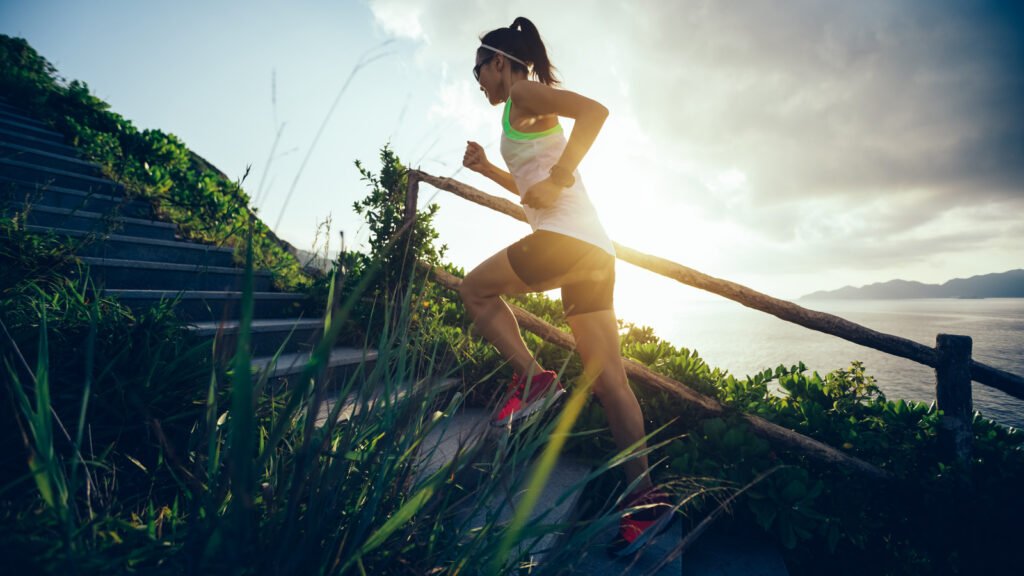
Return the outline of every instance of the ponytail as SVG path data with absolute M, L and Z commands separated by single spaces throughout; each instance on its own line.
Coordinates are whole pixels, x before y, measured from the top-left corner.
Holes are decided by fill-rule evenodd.
M 548 85 L 557 85 L 561 82 L 555 75 L 556 68 L 552 65 L 547 55 L 545 47 L 536 26 L 528 19 L 524 17 L 517 17 L 509 28 L 495 29 L 481 37 L 481 42 L 499 49 L 510 54 L 532 66 L 532 72 L 541 83 Z M 522 64 L 511 60 L 507 60 L 514 70 L 529 72 Z M 481 47 L 482 52 L 488 50 Z
M 533 65 L 533 70 L 540 82 L 549 85 L 555 85 L 559 83 L 558 79 L 554 76 L 555 69 L 549 60 L 543 42 L 535 25 L 528 19 L 524 17 L 517 17 L 510 27 L 520 35 L 525 56 L 524 60 Z

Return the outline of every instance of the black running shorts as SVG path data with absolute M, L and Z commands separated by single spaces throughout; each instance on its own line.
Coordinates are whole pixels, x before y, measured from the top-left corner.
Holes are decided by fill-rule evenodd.
M 512 269 L 525 284 L 540 291 L 554 288 L 553 283 L 564 277 L 566 283 L 555 284 L 561 288 L 562 304 L 566 316 L 613 309 L 613 295 L 615 279 L 615 258 L 597 246 L 569 236 L 544 230 L 538 230 L 509 246 L 506 250 Z

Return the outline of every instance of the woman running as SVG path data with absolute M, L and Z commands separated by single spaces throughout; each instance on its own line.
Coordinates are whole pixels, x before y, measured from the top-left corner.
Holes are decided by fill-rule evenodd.
M 492 424 L 501 427 L 528 415 L 564 392 L 555 372 L 544 369 L 528 351 L 513 313 L 500 296 L 561 289 L 563 307 L 584 367 L 583 384 L 590 383 L 608 418 L 610 429 L 621 451 L 641 439 L 645 433 L 640 405 L 628 384 L 620 355 L 618 326 L 613 307 L 616 253 L 592 206 L 576 168 L 593 143 L 609 111 L 600 103 L 573 92 L 554 88 L 558 82 L 537 29 L 528 19 L 520 17 L 509 27 L 494 30 L 481 37 L 473 73 L 491 105 L 504 104 L 501 152 L 509 172 L 490 164 L 480 144 L 468 142 L 463 166 L 482 174 L 519 197 L 533 232 L 492 256 L 466 275 L 459 292 L 480 334 L 515 368 L 507 398 L 493 417 Z M 621 518 L 619 534 L 608 549 L 615 556 L 630 555 L 672 520 L 668 496 L 652 487 L 646 456 L 630 460 L 624 465 L 627 484 L 637 481 L 636 489 L 623 500 L 623 508 L 644 504 L 654 505 Z M 574 118 L 575 123 L 567 142 L 558 117 Z

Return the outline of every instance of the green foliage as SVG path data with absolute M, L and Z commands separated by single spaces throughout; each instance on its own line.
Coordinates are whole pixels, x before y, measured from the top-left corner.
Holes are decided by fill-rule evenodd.
M 374 292 L 400 293 L 409 277 L 414 277 L 415 263 L 420 260 L 432 266 L 439 264 L 447 249 L 445 245 L 434 247 L 434 241 L 440 236 L 433 227 L 433 219 L 440 206 L 431 203 L 424 211 L 417 211 L 416 221 L 407 235 L 400 239 L 399 234 L 405 224 L 406 197 L 408 185 L 407 171 L 388 145 L 380 151 L 381 170 L 377 176 L 357 160 L 356 166 L 365 181 L 370 185 L 371 191 L 363 200 L 355 202 L 353 206 L 356 213 L 363 216 L 369 228 L 369 258 L 382 262 L 382 274 Z M 396 242 L 401 242 L 399 246 L 392 247 Z
M 376 340 L 388 325 L 394 329 L 395 313 L 402 308 L 398 304 L 408 295 L 410 328 L 417 337 L 415 344 L 421 352 L 430 353 L 432 348 L 442 343 L 453 343 L 452 352 L 458 353 L 465 343 L 459 336 L 460 327 L 465 325 L 463 309 L 446 290 L 426 281 L 426 272 L 416 267 L 417 261 L 443 267 L 460 276 L 463 271 L 440 262 L 448 247 L 434 244 L 439 236 L 433 226 L 433 220 L 440 206 L 432 204 L 417 212 L 415 223 L 404 231 L 407 187 L 407 170 L 389 146 L 385 145 L 380 152 L 381 170 L 376 174 L 357 160 L 355 164 L 369 190 L 364 198 L 354 203 L 353 209 L 365 219 L 370 232 L 368 253 L 342 250 L 332 263 L 330 275 L 314 280 L 311 290 L 313 311 L 320 310 L 329 302 L 327 296 L 334 282 L 336 301 L 343 301 L 352 296 L 357 287 L 367 283 L 351 313 L 345 319 L 344 342 L 354 344 Z M 385 307 L 394 311 L 391 316 L 380 313 Z
M 109 105 L 90 93 L 87 83 L 74 80 L 69 83 L 57 75 L 57 70 L 22 39 L 0 34 L 0 91 L 12 104 L 22 107 L 66 136 L 70 144 L 79 148 L 90 159 L 100 164 L 106 176 L 124 185 L 129 195 L 149 200 L 161 216 L 177 224 L 185 237 L 198 241 L 235 247 L 238 259 L 244 259 L 245 247 L 242 231 L 254 220 L 252 255 L 258 268 L 270 271 L 278 288 L 288 290 L 308 287 L 311 281 L 295 258 L 249 208 L 250 197 L 241 189 L 241 183 L 231 181 L 190 150 L 176 136 L 156 130 L 139 130 L 128 120 L 109 110 Z
M 92 482 L 91 491 L 98 498 L 112 498 L 115 485 L 119 491 L 118 505 L 131 507 L 150 494 L 173 489 L 173 478 L 155 484 L 145 470 L 162 467 L 156 431 L 171 441 L 187 433 L 181 419 L 194 411 L 199 394 L 194 384 L 210 364 L 207 346 L 197 347 L 166 305 L 138 315 L 112 299 L 95 293 L 86 272 L 69 253 L 74 249 L 55 237 L 24 234 L 14 219 L 0 220 L 0 266 L 4 271 L 0 288 L 0 315 L 5 384 L 32 381 L 21 358 L 48 359 L 46 371 L 47 399 L 64 433 L 52 436 L 55 451 L 79 450 L 70 434 L 87 422 L 88 449 L 82 448 L 86 460 L 99 460 L 118 473 L 107 478 L 110 483 Z M 9 449 L 0 454 L 0 486 L 9 489 L 8 497 L 21 497 L 30 486 L 20 474 L 27 451 L 35 450 L 22 441 L 23 435 L 14 414 L 5 409 L 0 410 L 0 439 Z M 49 477 L 61 477 L 60 471 L 49 470 Z M 61 513 L 62 524 L 72 520 Z M 83 405 L 89 397 L 87 417 Z
M 732 417 L 705 419 L 683 439 L 673 442 L 667 449 L 671 469 L 678 474 L 713 478 L 712 486 L 729 487 L 742 486 L 764 471 L 779 463 L 780 459 L 766 440 L 756 435 L 739 419 Z M 789 465 L 749 489 L 741 503 L 745 514 L 751 515 L 761 528 L 775 535 L 786 549 L 793 549 L 799 541 L 809 539 L 820 522 L 827 518 L 816 508 L 816 500 L 824 488 L 824 483 L 819 479 L 812 479 L 806 469 Z M 708 500 L 700 503 L 704 507 L 715 502 Z
M 855 361 L 848 369 L 839 369 L 822 377 L 815 373 L 808 375 L 803 364 L 787 368 L 782 366 L 739 380 L 729 375 L 720 381 L 721 399 L 729 406 L 767 418 L 778 424 L 846 450 L 903 476 L 920 472 L 909 468 L 919 459 L 912 457 L 923 448 L 934 450 L 938 415 L 934 409 L 922 403 L 902 400 L 890 403 L 877 386 L 874 378 L 866 373 L 863 364 Z M 777 383 L 777 394 L 768 389 L 771 383 Z
M 0 311 L 5 317 L 16 310 L 15 304 L 17 297 L 31 291 L 33 285 L 47 285 L 64 283 L 71 272 L 79 265 L 73 254 L 73 247 L 52 235 L 26 234 L 20 216 L 0 216 L 0 266 L 5 271 L 0 277 Z
M 807 373 L 804 365 L 766 370 L 741 380 L 728 375 L 718 379 L 719 397 L 730 409 L 729 416 L 702 421 L 666 449 L 671 469 L 678 474 L 714 478 L 727 487 L 742 485 L 780 461 L 791 465 L 749 490 L 737 513 L 739 521 L 747 517 L 775 537 L 787 551 L 787 563 L 793 573 L 817 573 L 826 565 L 832 573 L 927 574 L 943 572 L 966 574 L 982 564 L 995 567 L 1008 544 L 1004 535 L 1022 509 L 1012 487 L 1024 475 L 1024 435 L 976 415 L 974 426 L 975 458 L 970 472 L 944 461 L 936 441 L 941 414 L 933 406 L 903 400 L 888 402 L 859 361 L 823 376 Z M 754 414 L 833 446 L 895 474 L 899 481 L 883 489 L 845 471 L 826 467 L 797 453 L 772 448 L 738 417 L 738 411 Z M 965 560 L 965 550 L 986 550 L 986 560 Z M 976 485 L 969 498 L 962 491 L 964 482 Z M 962 526 L 974 526 L 965 536 Z

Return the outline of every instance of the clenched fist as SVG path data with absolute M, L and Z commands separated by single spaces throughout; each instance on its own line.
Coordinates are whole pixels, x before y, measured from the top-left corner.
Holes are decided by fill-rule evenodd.
M 475 142 L 471 141 L 467 141 L 467 146 L 463 160 L 463 166 L 479 173 L 483 174 L 490 165 L 482 146 Z

